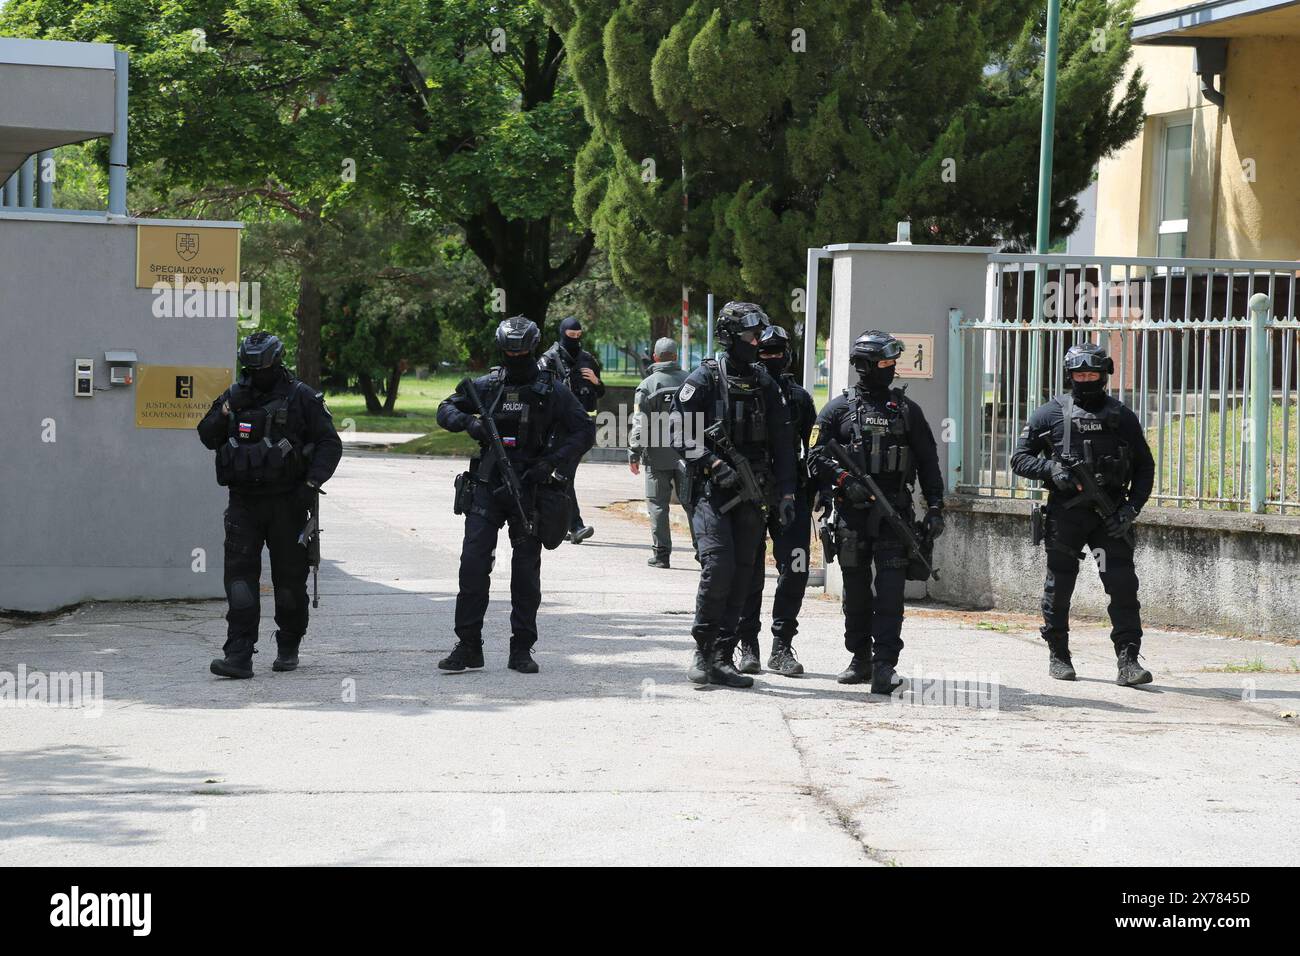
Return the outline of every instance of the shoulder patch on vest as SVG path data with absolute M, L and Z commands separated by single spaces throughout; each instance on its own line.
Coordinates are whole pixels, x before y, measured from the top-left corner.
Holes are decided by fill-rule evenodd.
M 689 382 L 687 382 L 681 386 L 678 396 L 679 400 L 684 402 L 689 401 L 695 392 L 695 385 Z

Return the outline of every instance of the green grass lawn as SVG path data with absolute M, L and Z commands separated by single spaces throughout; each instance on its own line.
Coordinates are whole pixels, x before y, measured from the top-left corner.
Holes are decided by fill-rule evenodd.
M 1231 415 L 1224 425 L 1223 497 L 1231 498 L 1241 495 L 1249 497 L 1249 444 L 1243 443 L 1239 416 Z M 1205 451 L 1203 461 L 1202 493 L 1209 498 L 1219 496 L 1221 413 L 1212 410 L 1206 417 Z M 1172 416 L 1164 428 L 1164 456 L 1157 490 L 1163 493 L 1176 493 L 1178 489 L 1180 419 Z M 1197 429 L 1200 416 L 1188 414 L 1184 428 L 1182 463 L 1184 494 L 1194 496 L 1197 460 Z M 1275 401 L 1270 421 L 1272 455 L 1269 473 L 1269 498 L 1276 498 L 1280 487 L 1283 440 L 1282 404 Z M 1297 472 L 1295 456 L 1300 443 L 1300 412 L 1293 400 L 1289 423 L 1290 437 L 1287 474 L 1287 500 L 1296 500 L 1300 495 L 1300 476 Z M 1153 454 L 1159 463 L 1159 429 L 1151 427 L 1146 430 Z M 1243 454 L 1247 457 L 1243 484 L 1242 458 Z
M 326 400 L 333 414 L 336 427 L 343 431 L 348 420 L 352 420 L 356 432 L 427 432 L 437 427 L 435 417 L 438 404 L 455 389 L 462 376 L 459 372 L 438 374 L 422 381 L 412 376 L 402 378 L 398 390 L 397 408 L 394 415 L 373 415 L 366 411 L 364 397 L 358 393 L 327 393 Z

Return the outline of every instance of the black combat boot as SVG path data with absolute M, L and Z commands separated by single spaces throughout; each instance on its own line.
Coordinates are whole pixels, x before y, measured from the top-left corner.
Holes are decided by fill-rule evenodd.
M 868 682 L 872 676 L 872 664 L 868 655 L 855 653 L 852 658 L 847 668 L 838 675 L 837 682 L 843 684 L 858 684 Z
M 758 674 L 762 672 L 760 657 L 761 651 L 757 638 L 743 639 L 740 644 L 740 660 L 737 670 L 743 674 Z
M 302 638 L 289 638 L 282 636 L 277 630 L 276 634 L 277 650 L 277 656 L 272 666 L 273 671 L 280 672 L 294 671 L 299 663 L 298 651 Z
M 224 658 L 212 660 L 209 670 L 215 675 L 235 679 L 248 679 L 254 676 L 251 659 L 256 650 L 254 641 L 244 638 L 228 639 L 223 648 Z
M 663 569 L 670 569 L 670 564 L 669 557 L 666 555 L 661 556 L 657 554 L 647 560 L 648 566 Z
M 594 527 L 587 525 L 580 525 L 572 529 L 569 535 L 569 540 L 574 544 L 579 544 L 591 537 L 594 533 Z
M 897 673 L 894 666 L 890 663 L 877 661 L 873 665 L 870 693 L 891 696 L 895 690 L 902 685 L 902 680 Z
M 474 641 L 458 640 L 456 645 L 448 656 L 437 663 L 438 668 L 445 671 L 456 672 L 481 669 L 484 665 L 484 661 L 481 641 Z
M 531 654 L 531 646 L 517 643 L 512 640 L 509 653 L 508 668 L 524 674 L 531 674 L 539 672 L 539 666 L 534 660 Z
M 698 641 L 693 654 L 692 661 L 688 668 L 687 673 L 688 680 L 694 683 L 703 685 L 709 683 L 708 668 L 708 661 L 710 650 L 708 643 L 701 645 Z
M 1122 686 L 1137 686 L 1152 682 L 1154 676 L 1138 662 L 1139 648 L 1135 645 L 1126 645 L 1118 649 L 1118 671 L 1116 683 Z
M 1055 679 L 1067 681 L 1076 681 L 1076 673 L 1072 665 L 1072 661 L 1068 645 L 1068 638 L 1047 638 L 1049 649 L 1049 676 Z
M 738 688 L 747 688 L 753 685 L 752 677 L 741 674 L 735 667 L 733 662 L 734 646 L 724 641 L 715 641 L 708 659 L 708 678 L 710 684 Z
M 767 665 L 768 669 L 783 676 L 791 677 L 801 675 L 804 671 L 803 666 L 796 658 L 793 652 L 790 638 L 776 637 L 773 642 L 771 653 Z

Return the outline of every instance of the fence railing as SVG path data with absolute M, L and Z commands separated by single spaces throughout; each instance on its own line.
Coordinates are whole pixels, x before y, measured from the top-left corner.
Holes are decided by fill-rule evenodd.
M 1297 318 L 1297 262 L 1094 257 L 1085 259 L 1064 255 L 997 254 L 989 256 L 984 317 L 952 316 L 951 338 L 956 438 L 949 465 L 953 490 L 991 496 L 1038 497 L 1042 490 L 1011 472 L 1011 455 L 1025 421 L 1034 409 L 1067 388 L 1061 361 L 1068 346 L 1087 339 L 1104 345 L 1116 363 L 1109 390 L 1138 414 L 1157 462 L 1153 502 L 1169 506 L 1283 512 L 1300 508 L 1300 322 Z

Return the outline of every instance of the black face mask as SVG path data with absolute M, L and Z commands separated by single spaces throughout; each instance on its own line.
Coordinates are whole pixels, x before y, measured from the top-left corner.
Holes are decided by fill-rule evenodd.
M 561 339 L 561 346 L 572 356 L 577 356 L 581 349 L 581 340 L 566 336 Z
M 513 356 L 507 355 L 503 356 L 503 365 L 506 371 L 507 378 L 513 382 L 528 382 L 536 378 L 538 367 L 536 361 L 530 353 L 520 356 Z
M 783 374 L 788 370 L 790 363 L 790 357 L 787 353 L 783 353 L 775 358 L 762 358 L 761 361 L 767 370 L 773 377 L 777 377 Z
M 1105 400 L 1106 376 L 1102 376 L 1099 380 L 1083 382 L 1071 380 L 1071 391 L 1074 402 L 1086 408 L 1095 407 Z
M 248 374 L 251 385 L 256 390 L 262 392 L 270 392 L 282 378 L 283 370 L 279 365 L 271 368 L 250 370 Z
M 727 349 L 728 356 L 735 362 L 744 366 L 749 366 L 758 360 L 758 347 L 756 343 L 749 343 L 737 337 Z
M 860 384 L 867 391 L 882 391 L 888 389 L 894 379 L 896 370 L 895 366 L 889 366 L 884 368 L 874 365 L 865 371 L 859 371 Z

